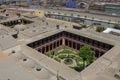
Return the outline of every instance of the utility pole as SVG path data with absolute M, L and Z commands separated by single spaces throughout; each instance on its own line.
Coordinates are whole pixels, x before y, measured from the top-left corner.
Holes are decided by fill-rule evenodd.
M 59 78 L 59 71 L 57 71 L 57 80 L 61 80 Z

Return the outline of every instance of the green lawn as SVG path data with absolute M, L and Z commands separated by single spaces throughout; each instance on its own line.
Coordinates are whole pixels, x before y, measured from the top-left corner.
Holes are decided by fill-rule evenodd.
M 80 56 L 76 53 L 68 49 L 63 49 L 62 51 L 58 52 L 53 51 L 53 50 L 46 53 L 44 54 L 47 55 L 47 56 L 52 58 L 58 62 L 62 63 L 60 62 L 64 60 L 68 58 L 69 58 L 76 61 L 76 66 L 69 67 L 79 72 L 80 71 L 83 69 L 83 61 L 81 57 L 78 57 Z M 54 52 L 54 53 L 53 54 L 53 52 Z

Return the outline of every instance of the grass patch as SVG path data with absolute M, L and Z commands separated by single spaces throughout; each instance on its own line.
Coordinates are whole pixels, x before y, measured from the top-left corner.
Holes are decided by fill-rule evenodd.
M 53 58 L 58 62 L 61 62 L 61 59 L 57 58 Z
M 67 55 L 65 54 L 60 54 L 59 53 L 58 58 L 63 59 L 67 57 Z
M 78 57 L 76 60 L 76 62 L 78 66 L 82 66 L 83 68 L 83 61 L 81 57 Z
M 53 57 L 55 54 L 55 52 L 54 51 L 50 51 L 44 54 L 47 56 L 53 58 Z
M 83 66 L 83 60 L 79 55 L 76 51 L 76 53 L 68 49 L 64 48 L 62 51 L 58 52 L 53 51 L 53 50 L 46 53 L 44 54 L 49 57 L 50 57 L 58 62 L 62 63 L 62 60 L 64 64 L 69 65 L 70 68 L 74 69 L 74 70 L 79 72 L 83 70 L 84 69 Z M 73 65 L 73 61 L 74 59 L 76 64 L 73 66 L 72 63 Z M 87 63 L 90 61 L 86 61 Z M 89 65 L 88 63 L 87 67 Z M 90 64 L 91 64 L 91 63 L 90 62 Z
M 72 51 L 67 49 L 64 49 L 64 50 L 58 53 L 59 54 L 64 54 L 62 53 L 71 54 L 76 54 Z

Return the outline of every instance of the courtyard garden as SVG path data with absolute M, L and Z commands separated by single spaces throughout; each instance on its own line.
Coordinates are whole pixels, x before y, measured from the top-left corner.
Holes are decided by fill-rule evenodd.
M 82 49 L 81 47 L 79 51 L 74 51 L 69 48 L 64 48 L 58 51 L 53 50 L 46 53 L 44 54 L 47 55 L 49 57 L 50 57 L 57 61 L 66 65 L 75 70 L 79 72 L 81 71 L 86 67 L 91 64 L 94 60 L 94 51 L 91 50 L 89 46 L 83 46 Z

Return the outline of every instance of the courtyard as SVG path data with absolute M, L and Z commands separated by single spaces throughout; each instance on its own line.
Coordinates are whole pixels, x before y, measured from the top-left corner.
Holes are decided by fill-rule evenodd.
M 95 56 L 94 51 L 91 50 L 89 47 L 89 46 L 86 45 L 86 46 L 83 46 L 79 51 L 75 51 L 70 49 L 70 48 L 67 47 L 63 47 L 60 50 L 56 50 L 55 49 L 45 53 L 45 55 L 57 61 L 57 62 L 60 62 L 60 63 L 64 64 L 75 70 L 75 71 L 78 71 L 78 72 L 82 71 L 85 67 L 89 66 L 91 63 L 93 63 L 95 59 L 94 55 Z M 85 64 L 84 64 L 84 59 L 83 56 L 81 55 L 82 54 L 81 51 L 82 51 L 87 54 L 84 54 L 86 57 L 88 55 L 90 56 L 89 54 L 92 52 L 94 54 L 91 56 L 92 58 L 90 59 L 87 57 Z M 82 48 L 88 47 L 86 48 L 87 52 L 86 51 L 84 51 L 86 49 L 82 50 Z M 87 50 L 87 48 L 89 49 Z M 90 51 L 90 52 L 89 52 Z M 92 60 L 92 61 L 91 60 Z M 91 61 L 91 62 L 90 62 Z

